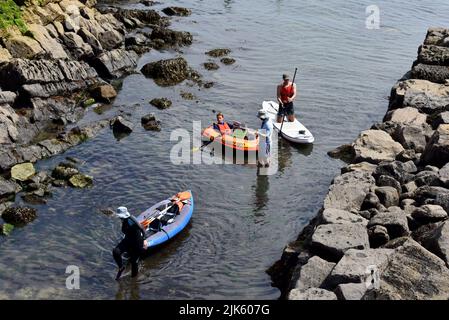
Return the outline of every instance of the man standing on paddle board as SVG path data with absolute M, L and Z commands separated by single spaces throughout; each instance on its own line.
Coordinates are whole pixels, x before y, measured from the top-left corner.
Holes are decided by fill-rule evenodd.
M 282 79 L 283 77 L 283 82 L 277 86 L 277 98 L 279 106 L 277 117 L 277 122 L 281 124 L 283 116 L 287 116 L 288 122 L 293 122 L 295 119 L 293 102 L 296 97 L 296 84 L 292 83 L 288 74 L 283 74 Z

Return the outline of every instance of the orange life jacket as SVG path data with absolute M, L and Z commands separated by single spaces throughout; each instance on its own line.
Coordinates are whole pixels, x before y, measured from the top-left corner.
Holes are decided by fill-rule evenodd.
M 228 135 L 232 133 L 232 131 L 231 129 L 227 123 L 227 122 L 222 123 L 224 124 L 217 123 L 217 125 L 219 129 L 221 134 L 224 135 Z
M 292 97 L 294 92 L 293 89 L 293 84 L 286 86 L 282 86 L 280 90 L 281 101 L 284 103 L 288 103 L 288 98 Z

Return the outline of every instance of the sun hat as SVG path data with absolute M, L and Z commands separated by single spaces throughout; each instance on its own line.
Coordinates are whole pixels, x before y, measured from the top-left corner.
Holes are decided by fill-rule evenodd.
M 258 112 L 257 117 L 263 120 L 267 118 L 267 114 L 265 110 L 264 109 L 260 109 Z
M 125 219 L 129 217 L 130 217 L 130 213 L 128 211 L 126 207 L 120 207 L 118 208 L 117 208 L 116 212 L 116 216 L 120 218 Z
M 289 75 L 285 73 L 285 74 L 282 75 L 283 80 L 289 80 L 290 78 L 290 76 Z

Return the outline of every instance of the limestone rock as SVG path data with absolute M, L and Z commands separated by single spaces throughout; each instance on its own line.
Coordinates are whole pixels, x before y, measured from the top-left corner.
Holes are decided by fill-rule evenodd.
M 364 299 L 395 300 L 445 300 L 449 299 L 449 271 L 444 262 L 439 258 L 425 249 L 416 242 L 410 239 L 408 239 L 389 256 L 389 263 L 380 272 L 381 275 L 380 288 L 371 290 L 365 294 Z
M 337 300 L 336 294 L 332 292 L 324 289 L 315 288 L 311 288 L 304 291 L 296 289 L 291 290 L 288 296 L 288 300 Z
M 391 240 L 398 237 L 409 235 L 409 231 L 407 219 L 405 212 L 398 207 L 389 207 L 388 211 L 382 212 L 371 218 L 368 224 L 368 228 L 371 228 L 372 226 L 379 225 L 383 226 L 387 228 Z
M 369 248 L 369 241 L 366 228 L 361 224 L 354 223 L 356 224 L 331 224 L 321 225 L 317 228 L 312 236 L 311 246 L 316 254 L 322 257 L 327 258 L 332 261 L 338 261 L 344 254 L 344 252 L 352 248 L 359 249 L 365 249 Z
M 363 250 L 349 249 L 333 269 L 329 277 L 328 281 L 331 286 L 336 286 L 343 283 L 360 283 L 365 282 L 366 276 L 370 274 L 369 267 L 374 266 L 378 269 L 388 261 L 388 257 L 395 251 L 391 249 L 367 249 Z
M 314 287 L 319 288 L 324 282 L 336 264 L 325 260 L 324 260 L 317 256 L 312 256 L 306 264 L 300 267 L 299 277 L 294 287 L 295 289 L 304 290 Z
M 350 211 L 353 209 L 360 210 L 362 204 L 371 187 L 375 186 L 375 181 L 369 172 L 361 172 L 356 171 L 352 172 L 349 172 L 335 178 L 324 201 L 324 209 L 331 208 Z
M 403 151 L 404 149 L 399 143 L 394 141 L 386 132 L 379 130 L 367 130 L 362 132 L 353 144 L 356 163 L 357 162 L 365 161 L 377 164 L 383 161 L 393 161 L 399 153 Z
M 36 172 L 34 167 L 32 163 L 21 163 L 23 164 L 18 164 L 12 167 L 11 172 L 11 177 L 16 180 L 21 181 L 25 181 L 31 178 Z

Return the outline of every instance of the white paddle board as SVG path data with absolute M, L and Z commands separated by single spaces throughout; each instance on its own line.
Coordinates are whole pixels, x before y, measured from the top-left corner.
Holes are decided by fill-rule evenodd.
M 283 124 L 277 122 L 277 115 L 279 106 L 277 102 L 271 101 L 263 101 L 262 105 L 262 109 L 265 110 L 273 122 L 274 129 L 280 132 L 282 126 L 282 131 L 281 136 L 287 140 L 294 143 L 301 144 L 310 144 L 314 142 L 314 138 L 311 132 L 300 122 L 296 119 L 292 122 L 288 122 L 287 118 L 285 115 Z

